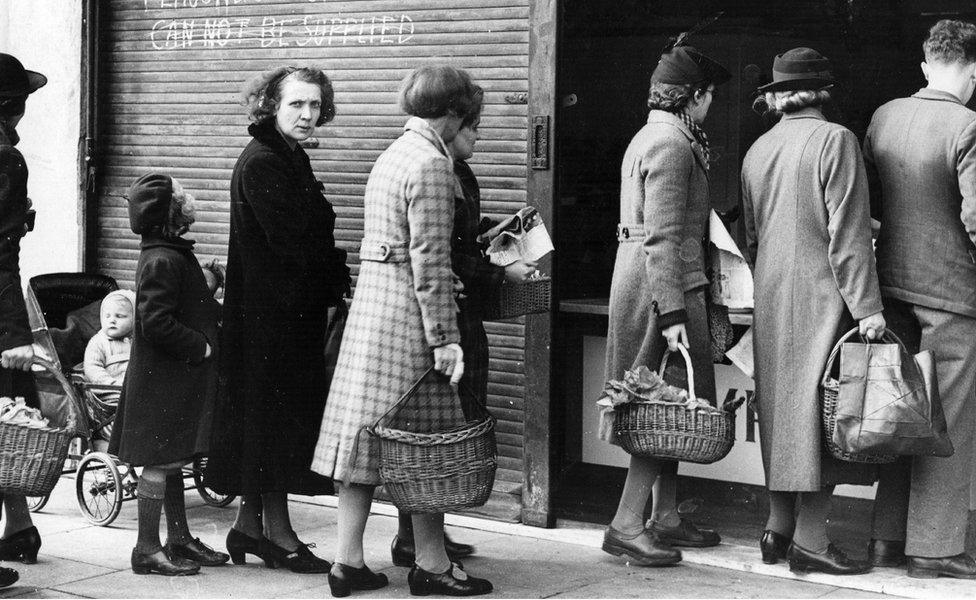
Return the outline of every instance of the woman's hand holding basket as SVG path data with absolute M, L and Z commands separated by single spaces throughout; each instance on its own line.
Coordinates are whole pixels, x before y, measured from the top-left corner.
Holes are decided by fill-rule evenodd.
M 459 344 L 455 343 L 451 343 L 444 346 L 434 348 L 434 369 L 440 373 L 451 378 L 451 384 L 455 386 L 459 384 L 464 371 L 463 352 Z

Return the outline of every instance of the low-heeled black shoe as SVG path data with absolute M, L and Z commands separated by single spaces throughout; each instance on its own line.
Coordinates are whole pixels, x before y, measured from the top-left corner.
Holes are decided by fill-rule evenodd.
M 241 565 L 246 563 L 246 554 L 251 554 L 263 560 L 267 563 L 270 559 L 265 550 L 264 537 L 254 538 L 243 533 L 231 527 L 228 532 L 225 544 L 231 559 L 235 565 Z
M 934 558 L 908 556 L 907 561 L 907 573 L 909 577 L 928 579 L 942 576 L 963 579 L 976 579 L 976 560 L 964 553 L 955 556 Z
M 142 554 L 133 549 L 131 557 L 131 566 L 133 573 L 142 575 L 155 573 L 167 576 L 186 576 L 198 574 L 201 566 L 196 562 L 180 558 L 169 559 L 162 551 L 149 554 Z
M 411 595 L 418 596 L 426 596 L 432 594 L 450 596 L 470 596 L 486 594 L 493 590 L 493 586 L 488 580 L 467 575 L 455 564 L 444 573 L 432 573 L 424 570 L 415 564 L 408 575 L 408 583 Z
M 33 564 L 37 562 L 37 558 L 38 552 L 41 546 L 41 539 L 35 525 L 6 537 L 0 540 L 0 560 L 6 560 L 10 561 L 21 560 L 25 564 Z
M 215 550 L 202 542 L 199 538 L 195 538 L 184 544 L 168 543 L 164 547 L 164 551 L 171 560 L 174 558 L 181 558 L 191 560 L 203 566 L 211 567 L 225 564 L 230 559 L 229 555 Z
M 873 568 L 869 562 L 852 559 L 829 543 L 827 550 L 817 553 L 805 549 L 792 542 L 788 550 L 787 555 L 790 570 L 795 573 L 816 572 L 839 575 L 853 575 L 867 573 Z
M 867 551 L 868 560 L 873 566 L 880 567 L 899 567 L 903 565 L 907 562 L 907 558 L 905 554 L 905 541 L 889 540 L 881 540 L 871 539 L 868 544 Z
M 785 559 L 792 539 L 772 530 L 765 530 L 760 541 L 760 547 L 762 558 L 762 562 L 768 564 L 777 564 L 779 560 Z
M 368 567 L 355 568 L 337 562 L 333 564 L 328 576 L 329 586 L 333 597 L 344 597 L 349 596 L 352 590 L 376 590 L 387 586 L 389 582 L 385 574 L 372 572 Z
M 699 529 L 690 521 L 682 518 L 677 526 L 669 527 L 653 521 L 650 528 L 660 541 L 672 546 L 697 547 L 711 547 L 720 544 L 721 540 L 720 536 L 712 530 Z
M 605 533 L 602 547 L 603 551 L 615 556 L 628 556 L 634 564 L 640 566 L 666 566 L 676 564 L 682 560 L 682 555 L 680 551 L 663 542 L 651 531 L 646 529 L 637 535 L 630 537 L 625 535 L 609 526 Z
M 16 570 L 4 567 L 0 567 L 0 588 L 8 587 L 16 582 L 19 578 L 19 574 Z
M 290 551 L 275 544 L 266 538 L 261 541 L 263 545 L 262 552 L 266 567 L 275 568 L 282 566 L 293 572 L 309 574 L 318 573 L 330 573 L 331 563 L 314 555 L 310 550 L 315 544 L 300 544 L 294 551 Z
M 415 554 L 415 547 L 413 538 L 402 538 L 398 535 L 393 538 L 391 546 L 391 551 L 392 561 L 394 565 L 402 567 L 412 567 L 416 559 Z M 445 549 L 449 559 L 453 562 L 458 562 L 460 559 L 474 554 L 476 550 L 474 546 L 453 541 L 445 533 L 444 538 Z

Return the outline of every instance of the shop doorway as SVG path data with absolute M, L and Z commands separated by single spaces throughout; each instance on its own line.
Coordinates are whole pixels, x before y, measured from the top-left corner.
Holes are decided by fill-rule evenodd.
M 967 0 L 800 0 L 789 2 L 770 0 L 618 0 L 614 2 L 561 2 L 557 72 L 556 194 L 554 208 L 558 313 L 554 314 L 552 407 L 554 430 L 561 433 L 553 441 L 555 452 L 553 503 L 557 517 L 608 522 L 625 476 L 626 455 L 608 453 L 606 445 L 596 439 L 596 400 L 602 387 L 607 302 L 616 248 L 615 230 L 619 208 L 620 162 L 629 141 L 645 122 L 648 79 L 668 38 L 721 11 L 723 16 L 689 41 L 726 65 L 734 77 L 719 89 L 704 126 L 712 145 L 713 161 L 710 172 L 710 199 L 715 210 L 735 212 L 740 203 L 738 179 L 742 158 L 754 140 L 766 130 L 762 117 L 750 110 L 755 88 L 769 79 L 774 56 L 796 46 L 810 46 L 832 59 L 838 84 L 829 117 L 853 130 L 862 139 L 874 110 L 888 100 L 912 93 L 926 84 L 920 71 L 921 43 L 928 28 L 941 18 L 976 20 L 976 6 Z M 761 463 L 718 469 L 706 477 L 727 491 L 737 485 L 762 485 Z M 758 458 L 755 417 L 744 409 L 738 415 L 737 447 Z M 729 365 L 715 366 L 733 370 L 717 376 L 720 398 L 729 393 L 748 394 L 751 382 Z M 741 242 L 743 225 L 737 220 L 731 227 Z

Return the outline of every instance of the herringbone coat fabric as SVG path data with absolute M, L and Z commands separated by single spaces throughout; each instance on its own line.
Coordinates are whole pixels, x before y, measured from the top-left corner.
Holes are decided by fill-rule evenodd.
M 754 350 L 762 452 L 768 488 L 772 491 L 816 491 L 825 485 L 839 483 L 871 483 L 876 472 L 870 466 L 839 462 L 826 453 L 822 439 L 819 385 L 826 360 L 839 334 L 857 320 L 881 311 L 882 306 L 871 242 L 867 180 L 857 139 L 853 133 L 839 125 L 827 122 L 819 111 L 808 108 L 786 116 L 752 145 L 743 162 L 742 191 L 749 252 L 755 268 Z
M 411 118 L 405 126 L 405 133 L 378 158 L 369 176 L 364 201 L 364 248 L 382 245 L 389 249 L 389 261 L 363 260 L 312 464 L 313 471 L 347 483 L 379 485 L 379 444 L 362 430 L 385 414 L 433 364 L 432 348 L 459 342 L 451 266 L 451 238 L 453 229 L 455 184 L 450 154 L 443 140 L 423 119 Z M 424 380 L 410 406 L 393 425 L 415 431 L 436 431 L 456 426 L 465 422 L 458 399 L 446 380 L 433 373 Z
M 691 352 L 699 372 L 698 393 L 704 399 L 714 400 L 707 328 L 704 306 L 698 307 L 699 296 L 692 292 L 705 285 L 703 240 L 709 212 L 708 182 L 704 156 L 692 133 L 680 118 L 668 112 L 651 110 L 647 123 L 633 138 L 621 163 L 620 226 L 643 230 L 642 239 L 622 240 L 618 247 L 610 291 L 608 336 L 605 372 L 606 379 L 620 379 L 627 370 L 642 364 L 655 371 L 666 345 L 660 331 L 671 325 L 688 321 L 689 334 L 693 336 Z M 673 383 L 685 387 L 679 376 Z M 695 306 L 687 306 L 686 299 L 694 300 Z

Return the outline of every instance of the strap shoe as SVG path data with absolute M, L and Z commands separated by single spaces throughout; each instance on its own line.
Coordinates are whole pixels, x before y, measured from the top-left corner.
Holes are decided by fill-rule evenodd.
M 453 564 L 445 573 L 432 573 L 424 570 L 415 564 L 408 575 L 408 583 L 411 595 L 418 596 L 426 596 L 431 594 L 449 596 L 470 596 L 487 594 L 493 590 L 492 584 L 487 580 L 467 575 L 457 564 Z
M 664 566 L 676 564 L 681 561 L 682 556 L 680 551 L 659 540 L 656 534 L 646 529 L 635 535 L 629 536 L 618 531 L 612 527 L 607 528 L 602 546 L 603 551 L 615 556 L 627 556 L 637 566 Z
M 831 544 L 822 552 L 815 552 L 804 549 L 793 542 L 788 549 L 787 556 L 790 570 L 795 573 L 816 572 L 838 575 L 852 575 L 865 573 L 871 570 L 872 566 L 869 562 L 852 559 Z
M 333 597 L 344 597 L 349 596 L 352 590 L 376 590 L 387 586 L 389 582 L 385 574 L 372 572 L 367 566 L 356 568 L 337 562 L 332 565 L 328 578 L 329 586 Z
M 909 577 L 928 579 L 942 576 L 963 579 L 976 579 L 976 560 L 964 553 L 955 556 L 936 558 L 907 556 L 907 573 Z

